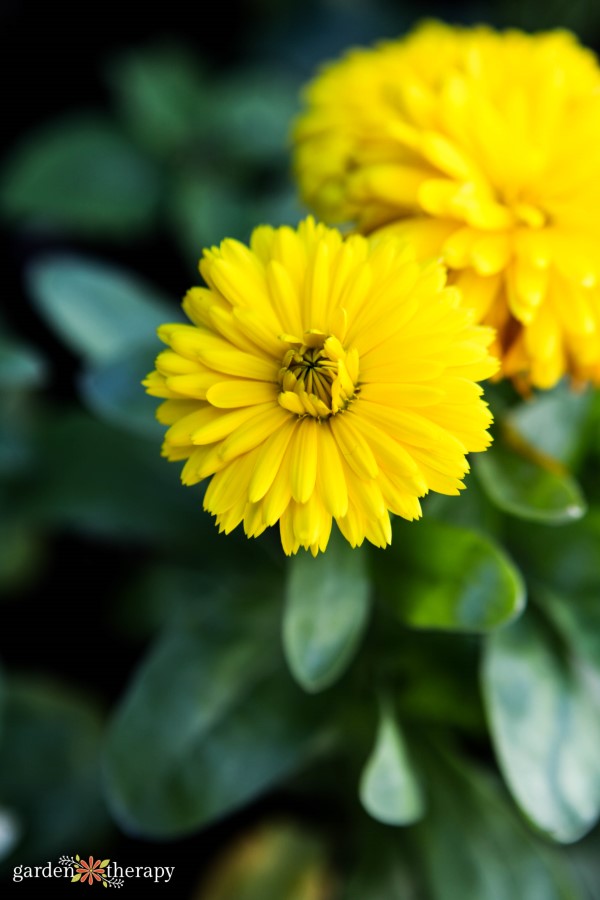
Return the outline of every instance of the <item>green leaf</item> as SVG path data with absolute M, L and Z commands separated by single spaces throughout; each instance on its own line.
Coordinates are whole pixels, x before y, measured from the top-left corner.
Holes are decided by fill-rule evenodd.
M 541 588 L 536 588 L 535 598 L 547 616 L 554 624 L 568 643 L 573 657 L 580 659 L 593 667 L 600 678 L 600 605 L 598 601 L 598 589 L 591 593 L 561 594 Z
M 324 746 L 325 727 L 320 702 L 306 697 L 289 681 L 276 652 L 277 597 L 264 596 L 262 611 L 255 600 L 245 597 L 238 614 L 208 628 L 192 624 L 166 634 L 142 666 L 116 714 L 109 732 L 106 760 L 106 784 L 112 809 L 123 826 L 138 834 L 166 838 L 185 834 L 210 823 L 245 804 L 296 771 Z
M 201 122 L 205 126 L 207 121 L 206 110 L 210 97 L 200 79 L 200 75 L 194 60 L 185 48 L 164 46 L 136 49 L 116 58 L 110 65 L 108 75 L 124 124 L 138 141 L 159 157 L 168 157 L 185 147 L 197 133 L 201 133 Z
M 511 409 L 506 416 L 507 424 L 537 451 L 559 461 L 567 467 L 573 467 L 579 460 L 586 441 L 592 404 L 594 395 L 591 390 L 574 390 L 566 381 L 552 390 L 543 392 Z
M 458 496 L 446 495 L 433 492 L 427 495 L 422 502 L 424 519 L 428 521 L 431 517 L 447 522 L 452 525 L 462 527 L 492 535 L 499 534 L 502 515 L 495 505 L 491 503 L 473 473 L 469 473 L 465 480 L 465 488 Z
M 164 433 L 164 427 L 159 424 L 155 417 L 157 399 L 146 394 L 141 382 L 154 366 L 154 359 L 157 354 L 158 346 L 154 343 L 151 345 L 134 347 L 121 358 L 100 363 L 84 372 L 79 381 L 79 388 L 82 399 L 89 409 L 99 418 L 128 432 L 154 440 L 158 444 Z
M 332 535 L 326 552 L 314 558 L 307 552 L 301 552 L 290 560 L 283 625 L 283 643 L 290 669 L 300 685 L 309 692 L 317 692 L 333 684 L 343 673 L 353 659 L 368 622 L 370 588 L 364 552 L 352 548 L 336 530 Z
M 0 389 L 7 390 L 24 389 L 28 390 L 40 387 L 44 382 L 46 374 L 46 367 L 45 362 L 37 352 L 31 348 L 4 336 L 0 336 Z
M 38 223 L 92 236 L 130 237 L 148 228 L 152 221 L 157 204 L 160 187 L 157 171 L 120 133 L 109 121 L 97 117 L 81 116 L 52 124 L 28 135 L 24 142 L 16 148 L 3 170 L 0 188 L 0 208 L 6 217 Z
M 377 554 L 376 577 L 380 592 L 399 618 L 408 625 L 418 628 L 473 632 L 486 632 L 506 624 L 523 612 L 526 592 L 520 574 L 507 556 L 489 539 L 475 532 L 433 520 L 407 524 L 395 521 L 392 548 Z
M 192 552 L 196 558 L 220 556 L 225 543 L 230 553 L 236 536 L 220 537 L 212 519 L 202 510 L 201 491 L 185 488 L 180 484 L 179 467 L 167 463 L 160 455 L 159 445 L 119 432 L 80 413 L 54 417 L 41 431 L 40 440 L 44 451 L 22 494 L 23 513 L 34 523 L 71 528 L 83 533 L 114 539 L 121 543 L 160 543 Z
M 522 442 L 518 442 L 519 449 L 514 449 L 499 438 L 492 448 L 483 454 L 479 454 L 475 462 L 475 470 L 482 485 L 488 496 L 500 509 L 509 514 L 529 521 L 547 523 L 556 525 L 569 522 L 584 516 L 586 505 L 578 484 L 558 462 L 542 455 Z
M 533 617 L 529 616 L 489 638 L 484 660 L 483 687 L 492 734 L 499 762 L 514 797 L 530 820 L 539 828 L 557 841 L 568 842 L 576 840 L 590 829 L 600 815 L 600 718 L 597 700 L 588 686 L 590 675 L 564 659 Z
M 80 697 L 43 681 L 13 678 L 8 680 L 5 726 L 0 744 L 0 793 L 6 806 L 16 818 L 21 830 L 21 837 L 8 861 L 27 864 L 44 862 L 79 842 L 82 836 L 92 844 L 105 841 L 108 824 L 107 814 L 102 800 L 99 763 L 100 721 L 97 711 Z
M 36 260 L 27 270 L 28 287 L 37 309 L 48 323 L 73 350 L 95 363 L 102 363 L 122 357 L 136 347 L 152 340 L 156 328 L 163 323 L 181 320 L 182 314 L 165 300 L 161 294 L 128 272 L 113 266 L 82 257 L 55 255 Z
M 168 217 L 176 239 L 186 259 L 197 269 L 197 263 L 204 248 L 219 243 L 225 238 L 248 239 L 252 229 L 257 223 L 252 214 L 248 198 L 231 180 L 223 180 L 208 168 L 204 170 L 178 172 L 171 183 L 168 198 Z
M 559 529 L 545 525 L 533 525 L 515 521 L 507 535 L 511 550 L 528 572 L 530 578 L 543 583 L 548 587 L 568 594 L 600 591 L 600 567 L 598 563 L 598 548 L 600 540 L 600 507 L 592 506 L 583 520 L 566 525 Z
M 514 814 L 495 782 L 485 773 L 472 765 L 461 764 L 450 758 L 443 760 L 437 756 L 430 761 L 428 774 L 430 809 L 426 818 L 415 829 L 429 890 L 427 896 L 434 900 L 553 900 L 583 900 L 566 865 L 557 852 L 536 840 Z
M 195 619 L 208 623 L 215 617 L 226 618 L 237 614 L 236 598 L 249 595 L 254 588 L 254 580 L 258 571 L 264 586 L 263 557 L 257 553 L 251 542 L 246 539 L 246 543 L 235 547 L 236 567 L 224 565 L 224 560 L 232 550 L 228 539 L 223 549 L 223 558 L 218 558 L 211 546 L 206 559 L 197 553 L 193 556 L 197 568 L 180 566 L 158 562 L 148 566 L 132 581 L 118 598 L 114 608 L 117 626 L 130 635 L 138 637 L 157 634 L 167 626 L 189 619 L 190 611 L 194 611 Z M 203 597 L 209 598 L 210 602 L 204 603 Z M 248 553 L 242 553 L 245 545 Z
M 415 772 L 399 725 L 389 704 L 383 704 L 381 710 L 375 746 L 367 762 L 361 778 L 360 795 L 362 805 L 371 816 L 382 823 L 390 825 L 409 825 L 419 820 L 425 813 L 425 804 L 420 782 Z
M 600 509 L 593 506 L 583 520 L 558 528 L 518 524 L 511 530 L 510 539 L 515 555 L 521 560 L 530 582 L 535 585 L 535 598 L 571 645 L 572 656 L 584 659 L 600 671 L 600 573 L 598 554 L 600 543 Z
M 285 155 L 288 146 L 290 124 L 297 111 L 299 84 L 290 78 L 288 70 L 246 69 L 240 74 L 232 76 L 214 87 L 217 101 L 213 115 L 213 125 L 226 149 L 232 157 L 247 161 L 267 162 L 274 157 Z

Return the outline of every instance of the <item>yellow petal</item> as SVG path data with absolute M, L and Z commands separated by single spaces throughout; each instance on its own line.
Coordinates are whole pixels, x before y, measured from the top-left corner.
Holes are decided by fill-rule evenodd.
M 275 401 L 277 397 L 277 388 L 275 384 L 258 381 L 231 380 L 213 383 L 206 393 L 206 399 L 214 406 L 226 408 L 230 408 L 257 405 Z
M 307 417 L 301 420 L 295 433 L 293 442 L 290 449 L 291 457 L 291 486 L 293 498 L 300 504 L 306 503 L 314 490 L 318 464 L 318 453 L 317 430 L 321 425 L 312 418 Z
M 258 412 L 246 420 L 230 434 L 223 442 L 220 449 L 220 453 L 223 460 L 228 461 L 247 452 L 267 440 L 275 430 L 288 423 L 289 417 L 278 405 L 269 404 L 262 407 L 251 407 Z

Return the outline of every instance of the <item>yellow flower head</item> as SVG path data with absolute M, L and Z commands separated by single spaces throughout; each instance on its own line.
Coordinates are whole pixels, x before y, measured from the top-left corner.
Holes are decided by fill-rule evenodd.
M 384 43 L 370 50 L 352 50 L 344 59 L 325 68 L 306 92 L 307 108 L 297 123 L 295 166 L 304 197 L 328 222 L 354 221 L 362 233 L 390 230 L 415 240 L 422 257 L 441 256 L 452 271 L 451 276 L 480 320 L 497 328 L 498 338 L 494 351 L 501 357 L 503 375 L 547 389 L 565 373 L 600 383 L 600 69 L 593 56 L 564 31 L 529 35 L 516 31 L 497 33 L 485 27 L 468 29 L 427 22 L 404 40 Z
M 242 522 L 247 536 L 256 536 L 279 521 L 283 549 L 290 555 L 303 546 L 315 554 L 327 546 L 333 519 L 353 547 L 367 539 L 379 547 L 391 542 L 390 512 L 411 520 L 421 516 L 419 498 L 431 490 L 457 495 L 468 467 L 465 452 L 485 450 L 489 443 L 490 414 L 477 381 L 495 373 L 498 364 L 486 351 L 493 337 L 491 330 L 472 324 L 472 312 L 461 307 L 458 289 L 445 286 L 445 269 L 437 262 L 424 266 L 415 262 L 413 253 L 394 237 L 372 243 L 357 234 L 344 241 L 340 233 L 308 218 L 297 229 L 260 227 L 253 232 L 250 248 L 232 239 L 205 251 L 199 267 L 207 286 L 191 288 L 182 306 L 193 324 L 171 324 L 160 327 L 159 336 L 170 347 L 158 356 L 155 369 L 144 382 L 149 393 L 167 399 L 157 410 L 159 420 L 169 427 L 162 452 L 170 460 L 187 460 L 181 475 L 188 486 L 212 476 L 203 501 L 222 531 L 229 532 Z

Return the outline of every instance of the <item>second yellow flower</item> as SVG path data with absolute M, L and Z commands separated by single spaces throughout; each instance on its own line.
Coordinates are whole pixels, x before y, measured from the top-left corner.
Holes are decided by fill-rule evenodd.
M 529 35 L 515 31 L 498 33 L 484 27 L 469 29 L 428 23 L 403 40 L 381 44 L 373 49 L 351 51 L 344 59 L 325 68 L 306 91 L 307 108 L 297 123 L 295 167 L 305 199 L 328 222 L 354 222 L 363 233 L 393 232 L 416 242 L 421 258 L 442 258 L 480 321 L 497 328 L 496 352 L 502 362 L 502 372 L 524 386 L 551 387 L 566 372 L 581 380 L 600 380 L 600 69 L 594 56 L 565 31 Z

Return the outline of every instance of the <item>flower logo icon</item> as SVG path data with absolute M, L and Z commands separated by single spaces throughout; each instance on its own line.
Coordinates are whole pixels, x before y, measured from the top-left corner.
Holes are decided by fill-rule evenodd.
M 105 877 L 106 868 L 110 861 L 109 859 L 103 860 L 95 860 L 91 855 L 88 862 L 81 860 L 77 854 L 76 859 L 79 865 L 75 871 L 76 873 L 71 880 L 73 882 L 81 881 L 81 883 L 87 882 L 91 885 L 94 881 L 103 882 L 106 887 L 107 881 Z

